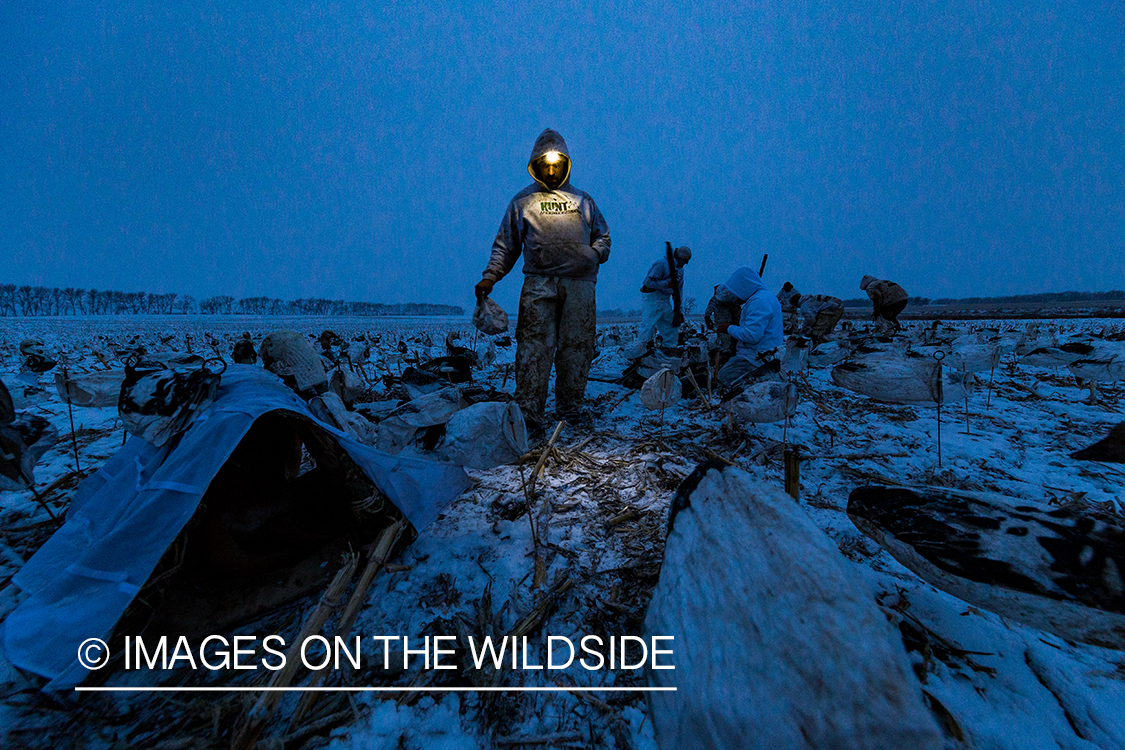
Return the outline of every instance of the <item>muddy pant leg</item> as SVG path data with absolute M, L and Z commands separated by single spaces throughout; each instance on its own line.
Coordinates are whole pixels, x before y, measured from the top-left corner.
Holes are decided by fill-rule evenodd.
M 557 349 L 555 355 L 556 382 L 555 387 L 556 407 L 561 415 L 581 409 L 594 349 L 596 326 L 596 302 L 594 282 L 572 279 L 559 279 L 561 306 L 559 320 Z
M 516 334 L 517 343 L 516 362 L 516 382 L 515 399 L 523 411 L 536 420 L 542 420 L 547 396 L 549 378 L 556 347 L 557 318 L 558 303 L 557 296 L 558 278 L 527 275 L 521 294 Z
M 814 342 L 822 342 L 833 331 L 839 321 L 842 317 L 844 312 L 842 307 L 829 307 L 818 312 L 809 333 Z
M 723 323 L 737 325 L 740 317 L 740 308 L 727 304 L 720 303 L 715 306 L 714 317 L 714 321 L 717 327 Z M 718 333 L 717 337 L 720 351 L 725 355 L 730 356 L 735 350 L 735 343 L 732 337 L 727 333 Z
M 884 308 L 884 316 L 889 323 L 893 325 L 895 332 L 899 331 L 902 327 L 898 320 L 898 316 L 905 308 L 907 304 L 907 300 L 902 300 Z

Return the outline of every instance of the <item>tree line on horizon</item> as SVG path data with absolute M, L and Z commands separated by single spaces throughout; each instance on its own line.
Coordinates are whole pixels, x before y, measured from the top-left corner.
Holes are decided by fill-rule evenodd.
M 1073 291 L 1054 293 L 1041 293 L 1001 296 L 953 298 L 910 297 L 909 306 L 972 304 L 1020 303 L 1041 303 L 1045 304 L 1065 302 L 1081 302 L 1125 300 L 1125 291 L 1113 290 L 1104 292 L 1079 292 Z M 844 300 L 844 307 L 862 307 L 871 305 L 871 300 L 867 297 Z
M 191 295 L 172 293 L 125 292 L 106 290 L 3 284 L 0 288 L 0 317 L 88 315 L 195 314 L 297 315 L 346 315 L 369 316 L 424 315 L 464 315 L 464 307 L 429 303 L 396 303 L 392 304 L 308 298 L 293 300 L 284 300 L 262 296 L 237 299 L 226 295 L 213 296 L 198 301 Z

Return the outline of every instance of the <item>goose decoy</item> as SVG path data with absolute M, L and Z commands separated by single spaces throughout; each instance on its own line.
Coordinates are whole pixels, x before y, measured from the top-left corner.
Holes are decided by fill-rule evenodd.
M 795 415 L 799 399 L 797 384 L 791 381 L 767 380 L 747 384 L 722 401 L 723 409 L 736 421 L 742 423 L 768 423 L 782 421 L 788 417 Z
M 846 511 L 857 528 L 885 548 L 897 560 L 934 586 L 974 605 L 1065 638 L 1114 649 L 1125 649 L 1125 529 L 1117 519 L 1096 511 L 1060 508 L 995 494 L 961 492 L 936 488 L 865 486 L 851 492 Z
M 1068 370 L 1081 382 L 1086 381 L 1090 389 L 1089 404 L 1098 403 L 1096 383 L 1101 382 L 1112 382 L 1125 380 L 1125 351 L 1120 344 L 1098 344 L 1089 354 L 1068 364 Z
M 1115 426 L 1105 438 L 1083 449 L 1074 452 L 1069 455 L 1074 459 L 1118 463 L 1125 463 L 1125 421 Z
M 259 353 L 264 367 L 280 377 L 290 388 L 299 393 L 305 392 L 318 393 L 323 392 L 327 386 L 327 375 L 323 362 L 309 341 L 296 332 L 283 330 L 270 333 L 260 342 Z
M 1022 356 L 1021 362 L 1027 365 L 1045 367 L 1066 367 L 1074 362 L 1091 356 L 1095 351 L 1095 347 L 1087 342 L 1068 342 L 1055 346 L 1042 346 L 1031 350 Z
M 881 353 L 873 357 L 855 357 L 834 367 L 831 373 L 832 381 L 839 386 L 882 402 L 905 404 L 938 404 L 962 400 L 974 390 L 977 380 L 973 373 L 942 366 L 938 360 L 930 356 L 912 353 L 902 356 L 891 356 Z
M 847 358 L 851 353 L 851 348 L 846 341 L 842 340 L 824 342 L 811 350 L 808 356 L 808 365 L 815 367 L 824 367 L 838 363 Z
M 672 636 L 674 670 L 649 670 L 648 680 L 653 687 L 676 686 L 676 692 L 651 692 L 649 713 L 659 748 L 740 749 L 940 748 L 940 732 L 925 705 L 921 688 L 909 665 L 902 640 L 836 546 L 791 497 L 736 468 L 710 461 L 699 466 L 681 484 L 671 506 L 663 565 L 643 626 L 645 637 Z
M 237 364 L 254 365 L 257 361 L 257 353 L 256 348 L 250 336 L 249 332 L 245 332 L 239 340 L 235 344 L 232 350 L 231 357 L 232 361 Z
M 781 368 L 782 372 L 800 373 L 804 371 L 809 360 L 811 344 L 810 339 L 800 336 L 794 336 L 786 339 L 784 352 L 781 359 Z
M 459 332 L 450 331 L 445 338 L 445 347 L 446 355 L 452 357 L 461 357 L 467 359 L 471 365 L 475 366 L 477 362 L 477 356 L 476 352 L 467 347 L 457 345 L 452 343 L 461 339 Z
M 21 371 L 39 374 L 49 371 L 56 366 L 57 362 L 46 354 L 43 342 L 37 339 L 25 339 L 19 346 L 20 353 L 23 355 Z
M 0 380 L 0 490 L 22 490 L 34 487 L 33 467 L 42 455 L 58 441 L 58 430 L 46 419 L 36 415 L 20 414 L 16 412 L 13 400 L 5 385 Z
M 181 364 L 170 366 L 157 362 L 137 358 L 127 363 L 118 401 L 118 413 L 126 431 L 158 447 L 162 446 L 189 426 L 197 414 L 211 404 L 217 395 L 222 371 L 212 372 L 203 364 Z

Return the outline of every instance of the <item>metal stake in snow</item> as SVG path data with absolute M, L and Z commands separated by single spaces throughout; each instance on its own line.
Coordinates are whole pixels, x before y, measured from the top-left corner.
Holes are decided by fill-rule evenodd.
M 986 402 L 986 413 L 989 409 L 992 389 L 993 387 L 993 379 L 996 365 L 994 360 L 990 373 L 990 378 L 988 388 L 988 392 Z
M 937 438 L 938 460 L 938 467 L 942 467 L 941 440 L 941 433 L 940 429 L 941 421 L 941 405 L 943 398 L 943 377 L 941 361 L 945 356 L 945 351 L 937 350 L 932 355 L 938 364 L 937 377 L 937 391 L 936 395 L 937 407 Z
M 965 405 L 966 435 L 972 435 L 970 428 L 969 418 L 968 395 L 968 388 L 965 380 L 966 378 L 966 370 L 963 362 L 962 367 L 963 382 L 962 383 L 965 394 Z
M 70 395 L 70 384 L 68 371 L 65 354 L 62 358 L 64 386 L 68 411 L 71 433 L 72 445 L 75 459 L 76 471 L 81 473 L 73 416 L 73 410 Z
M 35 499 L 46 512 L 51 520 L 61 524 L 63 520 L 54 514 L 44 498 L 36 489 L 33 481 L 23 469 L 21 465 L 17 467 L 19 475 L 32 493 Z

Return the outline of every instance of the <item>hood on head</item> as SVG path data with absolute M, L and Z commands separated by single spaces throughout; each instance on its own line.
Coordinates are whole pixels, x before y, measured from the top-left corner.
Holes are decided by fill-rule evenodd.
M 683 265 L 691 259 L 692 255 L 691 249 L 687 246 L 681 246 L 676 248 L 673 254 L 674 259 L 679 265 Z
M 738 298 L 745 301 L 757 291 L 766 289 L 765 285 L 756 271 L 749 266 L 742 266 L 735 270 L 725 284 L 728 289 Z
M 866 275 L 861 278 L 860 289 L 862 290 L 866 290 L 868 286 L 872 283 L 876 281 L 875 277 L 870 275 Z
M 557 151 L 566 158 L 566 174 L 561 184 L 566 185 L 568 181 L 571 164 L 568 150 L 564 138 L 556 131 L 548 127 L 540 134 L 536 140 L 529 158 L 527 168 L 529 173 L 539 184 L 543 184 L 536 177 L 531 164 L 538 158 L 551 151 Z

